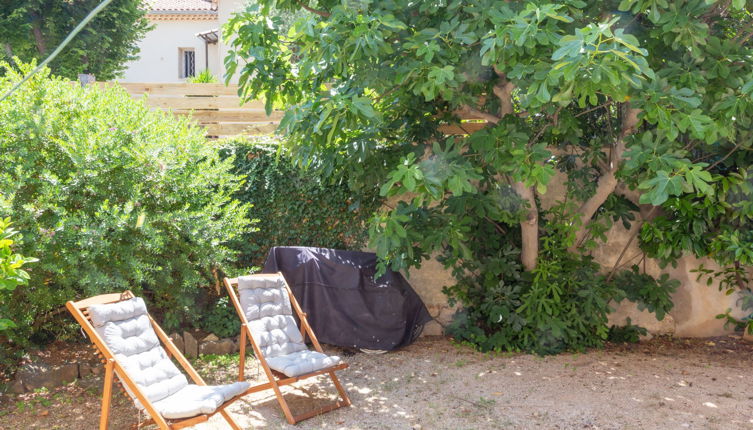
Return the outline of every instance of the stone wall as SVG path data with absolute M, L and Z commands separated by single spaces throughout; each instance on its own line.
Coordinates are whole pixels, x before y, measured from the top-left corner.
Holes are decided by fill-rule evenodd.
M 636 305 L 626 301 L 614 304 L 616 310 L 610 317 L 610 324 L 623 325 L 629 316 L 632 323 L 645 327 L 653 334 L 673 334 L 680 337 L 701 337 L 721 335 L 731 331 L 724 328 L 724 320 L 716 319 L 717 315 L 732 307 L 734 315 L 739 316 L 743 314 L 737 306 L 738 294 L 728 296 L 718 288 L 718 281 L 708 286 L 705 278 L 697 282 L 697 274 L 690 272 L 702 264 L 709 269 L 717 269 L 718 265 L 708 258 L 698 259 L 691 255 L 687 255 L 678 261 L 676 267 L 668 266 L 662 269 L 656 260 L 648 259 L 645 263 L 645 272 L 655 277 L 665 273 L 682 283 L 673 296 L 674 308 L 662 321 L 657 321 L 654 316 L 646 311 L 639 311 Z M 450 321 L 455 310 L 449 307 L 446 297 L 442 292 L 442 287 L 454 284 L 453 276 L 434 259 L 424 262 L 421 268 L 410 272 L 409 282 L 421 297 L 435 320 L 426 326 L 423 335 L 433 335 L 440 334 L 443 326 Z M 592 253 L 596 260 L 608 271 L 612 268 L 630 239 L 630 235 L 619 222 L 607 234 L 608 241 Z M 557 176 L 550 183 L 549 191 L 542 199 L 542 206 L 547 207 L 564 195 L 565 178 Z M 638 247 L 636 238 L 630 245 L 624 255 L 620 265 L 628 268 L 641 259 L 642 253 Z M 644 216 L 647 210 L 643 208 Z

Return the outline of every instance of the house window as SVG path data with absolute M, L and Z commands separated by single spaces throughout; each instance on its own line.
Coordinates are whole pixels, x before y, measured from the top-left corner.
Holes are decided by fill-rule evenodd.
M 186 78 L 190 77 L 195 76 L 195 50 L 192 48 L 179 48 L 179 78 Z

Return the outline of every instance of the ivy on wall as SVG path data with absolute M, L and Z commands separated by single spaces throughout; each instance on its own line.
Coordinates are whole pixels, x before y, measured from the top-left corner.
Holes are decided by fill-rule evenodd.
M 227 141 L 223 152 L 224 156 L 235 155 L 234 173 L 247 176 L 246 182 L 235 195 L 241 202 L 253 204 L 248 216 L 256 221 L 256 230 L 243 235 L 232 247 L 240 251 L 239 266 L 245 270 L 253 266 L 262 266 L 270 248 L 276 246 L 310 246 L 343 249 L 362 249 L 368 240 L 365 223 L 381 203 L 377 190 L 355 193 L 350 191 L 345 180 L 335 183 L 324 183 L 320 175 L 302 170 L 293 164 L 289 156 L 281 151 L 274 138 L 234 138 Z

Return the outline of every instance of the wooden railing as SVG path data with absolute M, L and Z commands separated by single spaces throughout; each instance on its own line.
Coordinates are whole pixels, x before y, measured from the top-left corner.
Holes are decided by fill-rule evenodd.
M 207 137 L 224 137 L 244 134 L 248 135 L 269 134 L 275 130 L 282 116 L 282 111 L 273 111 L 270 117 L 266 115 L 263 101 L 253 101 L 243 105 L 237 93 L 238 89 L 237 85 L 227 85 L 216 83 L 196 84 L 188 83 L 117 83 L 135 98 L 140 98 L 146 94 L 146 103 L 153 108 L 171 111 L 174 115 L 189 116 L 205 129 Z M 100 85 L 114 85 L 114 83 L 105 82 Z
M 188 115 L 206 130 L 206 135 L 213 138 L 240 135 L 249 135 L 270 134 L 275 131 L 283 115 L 283 111 L 273 111 L 270 116 L 266 115 L 263 101 L 258 100 L 243 104 L 237 94 L 238 90 L 237 85 L 178 83 L 117 83 L 137 99 L 147 94 L 146 102 L 149 106 L 171 112 L 177 115 Z M 442 125 L 439 130 L 448 135 L 470 134 L 489 125 L 486 121 L 471 116 L 464 117 L 460 123 Z M 115 85 L 112 83 L 106 82 L 99 85 Z

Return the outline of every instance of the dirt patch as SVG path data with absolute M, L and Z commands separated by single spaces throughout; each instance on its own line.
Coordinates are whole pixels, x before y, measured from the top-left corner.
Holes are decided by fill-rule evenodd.
M 732 337 L 710 339 L 676 340 L 661 337 L 636 345 L 612 345 L 603 350 L 547 357 L 518 354 L 483 354 L 455 345 L 443 338 L 424 338 L 403 350 L 383 355 L 356 354 L 345 358 L 352 366 L 339 374 L 353 401 L 353 406 L 305 421 L 294 427 L 287 425 L 271 391 L 245 397 L 229 409 L 243 428 L 286 429 L 541 429 L 710 429 L 753 428 L 753 395 L 750 391 L 753 375 L 753 345 Z M 0 395 L 0 429 L 69 429 L 96 428 L 99 416 L 101 381 L 100 377 L 90 377 L 51 391 L 16 396 Z M 299 384 L 297 388 L 283 390 L 294 412 L 325 403 L 334 396 L 334 390 L 325 378 L 319 377 Z M 231 382 L 237 373 L 237 356 L 224 356 L 198 362 L 197 367 L 210 383 Z M 112 429 L 129 429 L 140 418 L 130 399 L 118 394 L 113 407 Z M 196 429 L 229 429 L 220 417 L 215 417 Z M 257 364 L 252 358 L 247 365 L 247 375 L 257 380 Z

